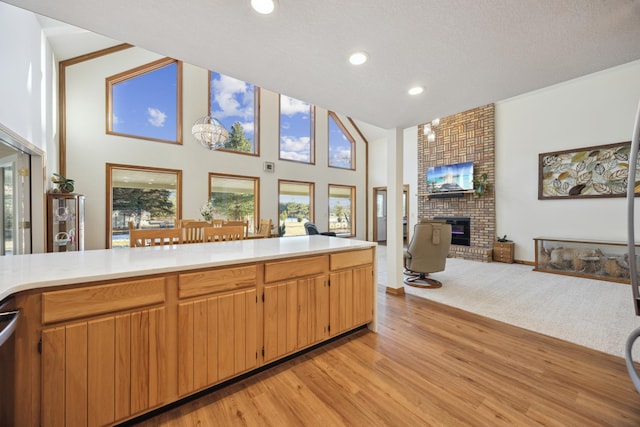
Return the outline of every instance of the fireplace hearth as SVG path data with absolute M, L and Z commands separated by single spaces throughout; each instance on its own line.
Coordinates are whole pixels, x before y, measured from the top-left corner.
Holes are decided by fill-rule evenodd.
M 465 246 L 470 246 L 471 241 L 470 222 L 470 217 L 434 217 L 433 220 L 444 220 L 452 226 L 452 235 L 451 244 Z

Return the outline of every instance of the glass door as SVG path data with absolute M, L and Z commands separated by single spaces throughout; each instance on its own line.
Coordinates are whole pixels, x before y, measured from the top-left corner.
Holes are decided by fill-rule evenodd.
M 0 141 L 0 185 L 2 189 L 2 209 L 0 209 L 0 223 L 2 227 L 0 234 L 0 256 L 31 253 L 30 198 L 30 156 Z

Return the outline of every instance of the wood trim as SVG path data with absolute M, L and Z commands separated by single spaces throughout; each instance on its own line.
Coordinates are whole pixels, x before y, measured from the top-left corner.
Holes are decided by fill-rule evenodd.
M 73 58 L 63 61 L 58 64 L 58 112 L 59 134 L 59 165 L 58 170 L 61 175 L 66 176 L 66 68 L 73 65 L 124 50 L 134 46 L 125 43 Z
M 369 156 L 369 145 L 368 141 L 363 134 L 352 118 L 348 117 L 349 121 L 365 144 L 365 194 L 365 240 L 369 240 L 370 238 L 369 230 L 368 226 L 369 222 L 369 214 L 370 210 L 369 201 L 369 176 L 368 172 L 369 168 L 369 164 L 368 160 Z
M 405 295 L 405 292 L 404 287 L 400 288 L 396 288 L 388 287 L 387 285 L 385 293 L 397 296 L 401 296 Z

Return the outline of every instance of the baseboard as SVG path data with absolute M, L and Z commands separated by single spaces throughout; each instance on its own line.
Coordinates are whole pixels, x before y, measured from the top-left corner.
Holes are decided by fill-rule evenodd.
M 386 293 L 389 294 L 393 295 L 400 296 L 404 295 L 405 293 L 404 287 L 400 288 L 394 288 L 386 286 Z

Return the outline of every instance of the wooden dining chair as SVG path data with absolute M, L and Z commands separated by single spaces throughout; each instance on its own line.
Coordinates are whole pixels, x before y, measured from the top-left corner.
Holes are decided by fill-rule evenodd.
M 220 227 L 206 227 L 204 230 L 204 242 L 219 242 L 223 241 L 244 240 L 245 236 L 244 230 L 242 226 L 224 226 Z
M 188 218 L 182 218 L 184 219 L 177 220 L 176 223 L 176 228 L 178 228 L 182 227 L 186 223 L 198 221 L 199 220 Z
M 181 228 L 182 232 L 182 241 L 184 244 L 193 243 L 200 243 L 204 242 L 204 230 L 206 227 L 210 227 L 210 223 L 206 221 L 189 221 L 183 223 Z
M 248 238 L 248 231 L 249 221 L 245 221 L 240 220 L 236 221 L 228 221 L 224 222 L 223 226 L 239 226 L 243 227 L 244 233 L 244 238 Z
M 129 246 L 132 247 L 159 246 L 178 244 L 182 244 L 182 230 L 178 228 L 166 228 L 162 229 L 130 229 L 129 234 Z

